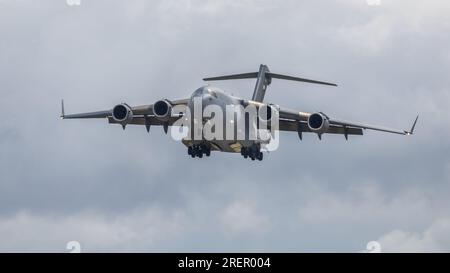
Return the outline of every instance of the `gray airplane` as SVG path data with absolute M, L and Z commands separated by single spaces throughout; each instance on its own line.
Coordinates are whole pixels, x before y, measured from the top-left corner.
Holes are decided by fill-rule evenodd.
M 348 135 L 363 135 L 363 129 L 368 129 L 403 135 L 411 135 L 417 122 L 417 116 L 410 130 L 400 130 L 331 118 L 322 112 L 310 113 L 298 111 L 263 102 L 267 87 L 271 84 L 272 79 L 280 79 L 333 86 L 337 84 L 272 73 L 266 65 L 260 65 L 259 71 L 255 72 L 207 78 L 202 79 L 206 81 L 212 81 L 257 78 L 256 83 L 251 101 L 230 95 L 218 88 L 209 85 L 201 87 L 194 91 L 189 98 L 176 100 L 163 99 L 147 105 L 131 106 L 125 103 L 119 104 L 109 110 L 66 115 L 64 111 L 64 102 L 62 101 L 61 119 L 82 119 L 103 118 L 107 119 L 109 123 L 122 125 L 123 129 L 128 125 L 144 125 L 148 133 L 151 126 L 163 126 L 166 135 L 170 126 L 176 125 L 179 120 L 185 118 L 187 111 L 194 112 L 194 100 L 201 100 L 203 109 L 208 106 L 215 105 L 224 110 L 227 105 L 242 106 L 254 106 L 259 109 L 266 108 L 265 114 L 260 115 L 252 122 L 245 113 L 237 113 L 236 119 L 240 117 L 246 119 L 245 127 L 259 127 L 261 123 L 271 121 L 276 115 L 278 122 L 276 130 L 281 131 L 297 132 L 301 141 L 303 133 L 316 133 L 320 140 L 323 134 L 342 134 L 348 141 Z M 191 133 L 189 138 L 183 138 L 182 143 L 187 146 L 189 156 L 196 157 L 210 156 L 211 151 L 217 151 L 235 153 L 239 153 L 245 158 L 263 160 L 263 141 L 259 139 L 249 139 L 247 130 L 244 138 L 238 138 L 235 132 L 231 138 L 217 139 L 193 138 L 193 130 L 189 130 Z M 208 123 L 208 118 L 202 117 L 202 124 Z M 188 128 L 195 128 L 192 120 Z M 180 109 L 180 107 L 186 110 L 174 112 L 174 109 Z

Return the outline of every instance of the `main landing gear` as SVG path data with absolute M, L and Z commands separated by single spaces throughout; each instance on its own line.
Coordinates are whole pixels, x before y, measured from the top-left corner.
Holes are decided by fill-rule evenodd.
M 257 145 L 253 145 L 249 147 L 242 147 L 241 150 L 241 155 L 245 158 L 251 158 L 251 160 L 255 160 L 256 159 L 260 161 L 264 160 L 263 159 L 263 154 L 260 150 L 260 147 Z
M 207 145 L 201 144 L 202 145 L 197 145 L 189 146 L 188 149 L 188 154 L 193 158 L 197 156 L 200 158 L 202 158 L 204 154 L 208 157 L 210 156 L 211 150 Z

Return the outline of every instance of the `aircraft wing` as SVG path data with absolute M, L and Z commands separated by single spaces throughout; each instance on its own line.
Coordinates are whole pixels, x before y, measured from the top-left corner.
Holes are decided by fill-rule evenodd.
M 282 131 L 305 132 L 307 132 L 312 133 L 312 132 L 305 121 L 286 120 L 280 119 L 279 124 L 279 130 Z M 361 128 L 350 127 L 344 128 L 343 126 L 339 126 L 331 125 L 326 133 L 335 134 L 340 134 L 345 135 L 343 134 L 352 135 L 363 135 L 363 132 Z
M 409 135 L 413 133 L 418 117 L 419 116 L 417 116 L 410 130 L 402 130 L 389 128 L 387 127 L 370 125 L 356 122 L 352 122 L 334 119 L 329 120 L 330 124 L 335 125 L 333 126 L 349 127 L 353 127 L 357 128 L 373 130 L 404 135 Z
M 103 111 L 99 111 L 93 112 L 81 113 L 65 115 L 63 110 L 61 117 L 63 119 L 82 119 L 101 118 L 106 118 L 109 116 L 111 116 L 112 110 L 107 110 Z
M 133 113 L 133 117 L 131 121 L 126 124 L 135 125 L 145 125 L 148 131 L 151 125 L 158 125 L 165 126 L 165 130 L 167 130 L 167 126 L 171 125 L 183 115 L 179 113 L 173 115 L 166 121 L 161 121 L 160 119 L 156 118 L 153 112 L 153 104 L 143 105 L 130 107 Z M 63 119 L 99 119 L 103 118 L 107 119 L 110 124 L 121 124 L 114 120 L 112 116 L 112 110 L 107 110 L 91 112 L 80 113 L 72 114 L 65 114 L 64 106 L 64 102 L 62 100 L 61 106 L 62 110 L 61 117 Z M 170 101 L 172 106 L 179 105 L 187 105 L 189 99 L 182 99 L 180 100 L 174 100 Z
M 134 116 L 131 122 L 127 123 L 127 125 L 138 125 L 155 126 L 153 125 L 162 126 L 168 125 L 171 126 L 176 121 L 180 119 L 181 116 L 179 115 L 174 116 L 170 117 L 167 121 L 162 121 L 154 116 L 152 115 L 148 115 L 150 116 Z M 112 116 L 108 116 L 108 122 L 111 124 L 121 124 L 115 120 L 114 120 Z
M 112 116 L 112 108 L 111 110 L 107 110 L 91 112 L 80 113 L 74 114 L 70 114 L 66 115 L 64 112 L 64 105 L 62 102 L 62 111 L 61 118 L 64 119 L 82 119 L 103 118 L 107 118 Z M 131 107 L 132 110 L 134 115 L 153 115 L 153 105 L 141 105 L 143 106 L 139 106 Z
M 330 118 L 324 114 L 320 113 L 327 118 L 329 123 L 329 127 L 325 133 L 337 134 L 350 135 L 363 135 L 363 130 L 367 129 L 372 130 L 380 131 L 404 135 L 409 135 L 413 133 L 416 124 L 418 119 L 418 115 L 416 118 L 410 130 L 402 130 L 389 128 L 381 126 L 376 126 L 357 122 L 353 122 Z M 279 115 L 280 115 L 279 129 L 282 131 L 297 131 L 299 134 L 303 132 L 313 132 L 309 127 L 307 122 L 309 117 L 312 113 L 301 112 L 285 109 L 280 109 Z
M 61 119 L 82 119 L 101 118 L 105 118 L 112 117 L 112 110 L 107 110 L 91 112 L 79 113 L 75 114 L 71 114 L 65 115 L 64 103 L 62 100 L 61 105 L 62 110 L 61 115 Z M 132 110 L 134 116 L 154 115 L 153 110 L 153 104 L 148 104 L 150 105 L 145 105 L 130 107 Z M 188 99 L 182 99 L 170 101 L 172 105 L 187 105 Z

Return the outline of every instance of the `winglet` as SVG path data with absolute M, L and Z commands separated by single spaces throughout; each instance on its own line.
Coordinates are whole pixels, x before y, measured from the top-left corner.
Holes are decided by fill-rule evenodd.
M 417 116 L 410 130 L 411 131 L 405 131 L 405 134 L 408 135 L 412 135 L 414 131 L 414 129 L 416 125 L 419 115 L 417 115 Z
M 61 119 L 64 119 L 65 117 L 64 102 L 63 98 L 61 101 L 61 116 L 60 114 Z

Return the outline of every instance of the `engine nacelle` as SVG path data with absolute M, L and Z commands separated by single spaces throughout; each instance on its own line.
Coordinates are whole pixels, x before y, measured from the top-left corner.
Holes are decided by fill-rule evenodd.
M 131 109 L 127 104 L 123 103 L 123 104 L 116 105 L 113 109 L 112 114 L 113 119 L 118 123 L 125 125 L 131 122 L 133 118 L 133 113 Z
M 172 111 L 172 106 L 170 102 L 166 100 L 159 100 L 153 104 L 153 112 L 156 118 L 157 117 L 159 120 L 166 121 L 170 119 Z
M 328 117 L 321 113 L 315 113 L 310 115 L 307 122 L 308 124 L 309 129 L 313 132 L 320 134 L 324 133 L 328 130 L 329 126 L 329 124 Z

